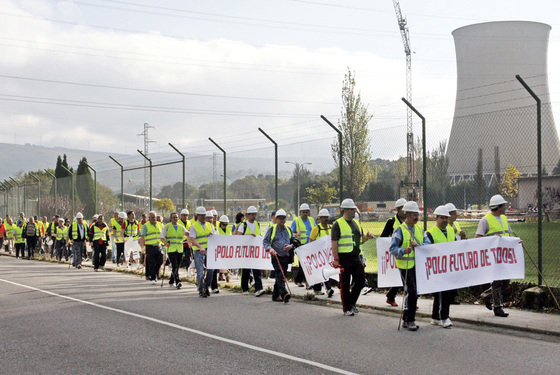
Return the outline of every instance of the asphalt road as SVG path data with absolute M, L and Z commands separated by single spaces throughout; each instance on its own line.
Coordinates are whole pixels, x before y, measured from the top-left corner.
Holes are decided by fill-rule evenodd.
M 541 341 L 529 338 L 455 327 L 450 329 L 429 326 L 427 321 L 417 321 L 421 328 L 418 332 L 397 331 L 398 319 L 378 314 L 362 312 L 354 317 L 344 317 L 340 309 L 293 301 L 286 305 L 271 301 L 270 296 L 254 297 L 224 291 L 209 298 L 199 298 L 194 286 L 189 283 L 180 291 L 158 284 L 154 286 L 137 276 L 112 272 L 93 272 L 91 268 L 78 270 L 62 265 L 0 257 L 0 358 L 2 374 L 265 374 L 328 374 L 332 373 L 391 374 L 557 374 L 560 367 L 560 343 Z

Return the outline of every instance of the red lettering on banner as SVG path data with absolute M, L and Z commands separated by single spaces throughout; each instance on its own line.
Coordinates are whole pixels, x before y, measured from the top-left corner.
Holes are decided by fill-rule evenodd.
M 443 255 L 441 259 L 441 263 L 442 269 L 441 268 L 442 273 L 447 273 L 447 256 L 445 255 Z
M 228 253 L 228 258 L 233 258 L 234 252 L 234 246 L 229 246 Z
M 242 257 L 241 252 L 241 246 L 236 246 L 235 251 L 235 258 L 240 258 Z
M 456 255 L 454 254 L 450 254 L 449 259 L 449 268 L 450 272 L 453 272 L 453 270 L 457 271 L 458 269 L 456 265 Z
M 514 263 L 517 263 L 517 261 L 515 253 L 515 249 L 513 248 L 511 248 L 511 252 L 513 259 Z
M 321 265 L 324 266 L 326 264 L 326 260 L 322 252 L 319 252 L 318 255 L 318 259 Z

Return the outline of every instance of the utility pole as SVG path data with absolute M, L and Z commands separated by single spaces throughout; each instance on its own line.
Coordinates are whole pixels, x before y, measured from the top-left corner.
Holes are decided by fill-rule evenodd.
M 149 139 L 149 128 L 155 128 L 148 123 L 144 123 L 144 131 L 137 136 L 143 136 L 144 140 L 144 151 L 143 155 L 145 160 L 144 161 L 144 196 L 150 183 L 150 171 L 148 170 L 149 166 L 148 160 L 149 156 L 149 144 L 156 142 Z M 151 199 L 150 201 L 150 207 L 151 205 Z

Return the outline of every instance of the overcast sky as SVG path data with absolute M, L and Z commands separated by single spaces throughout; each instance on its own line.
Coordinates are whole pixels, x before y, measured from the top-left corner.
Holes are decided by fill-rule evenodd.
M 296 142 L 329 145 L 335 134 L 318 116 L 324 115 L 336 124 L 341 110 L 341 85 L 348 67 L 355 71 L 357 87 L 374 117 L 371 122 L 373 157 L 392 158 L 406 154 L 406 131 L 405 108 L 400 98 L 405 96 L 405 58 L 392 0 L 339 0 L 222 0 L 193 1 L 165 0 L 86 0 L 82 1 L 0 0 L 0 113 L 1 142 L 66 147 L 136 155 L 136 149 L 143 149 L 143 123 L 150 123 L 151 152 L 170 151 L 168 141 L 188 152 L 211 153 L 216 149 L 207 139 L 212 138 L 229 151 L 264 147 L 270 144 L 256 129 L 262 126 L 281 146 Z M 412 50 L 413 102 L 429 120 L 432 146 L 437 141 L 448 138 L 455 103 L 456 67 L 452 30 L 463 26 L 486 21 L 517 20 L 537 21 L 552 25 L 549 47 L 549 79 L 551 100 L 556 106 L 560 99 L 560 4 L 556 1 L 491 1 L 401 0 L 401 8 L 408 21 Z

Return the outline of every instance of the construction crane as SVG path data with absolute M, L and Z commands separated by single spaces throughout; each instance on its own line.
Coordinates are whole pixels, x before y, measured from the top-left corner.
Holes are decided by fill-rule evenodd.
M 401 182 L 401 187 L 406 189 L 406 200 L 418 200 L 417 188 L 419 183 L 416 179 L 415 167 L 414 146 L 414 139 L 412 125 L 412 110 L 407 106 L 407 173 L 406 180 Z M 406 58 L 406 98 L 409 103 L 412 103 L 412 90 L 411 67 L 411 54 L 409 34 L 409 30 L 407 26 L 407 20 L 403 16 L 401 10 L 400 5 L 398 0 L 393 0 L 393 3 L 404 47 L 404 50 Z

